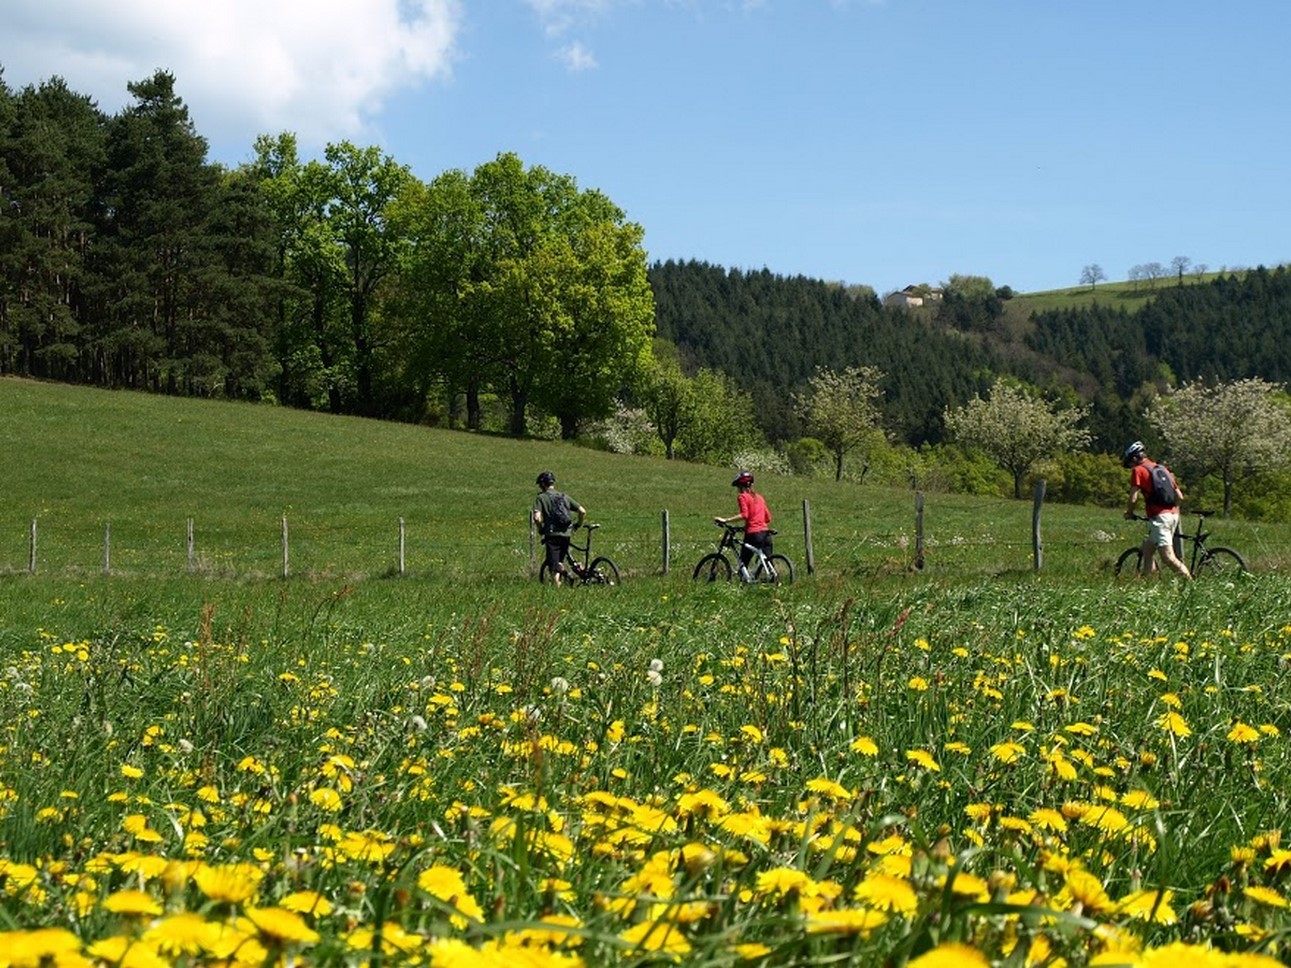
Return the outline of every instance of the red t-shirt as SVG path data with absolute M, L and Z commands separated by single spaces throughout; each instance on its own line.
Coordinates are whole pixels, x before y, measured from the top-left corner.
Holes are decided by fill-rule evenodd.
M 1131 470 L 1131 486 L 1139 488 L 1143 492 L 1145 501 L 1145 512 L 1148 517 L 1154 517 L 1165 511 L 1175 511 L 1177 508 L 1153 503 L 1151 499 L 1153 488 L 1151 477 L 1151 469 L 1156 463 L 1145 458 Z
M 745 534 L 759 533 L 768 530 L 771 519 L 771 515 L 764 498 L 759 494 L 752 492 L 741 492 L 737 496 L 740 515 L 745 521 Z

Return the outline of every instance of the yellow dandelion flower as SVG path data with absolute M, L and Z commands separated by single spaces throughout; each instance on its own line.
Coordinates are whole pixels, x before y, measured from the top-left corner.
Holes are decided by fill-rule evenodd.
M 1011 764 L 1025 755 L 1025 748 L 1019 744 L 1012 741 L 1008 741 L 991 746 L 989 752 L 998 761 L 1005 764 Z
M 1144 810 L 1156 809 L 1161 803 L 1149 792 L 1141 790 L 1132 790 L 1120 797 L 1120 803 L 1133 809 Z
M 1073 723 L 1065 727 L 1065 731 L 1076 735 L 1085 736 L 1092 736 L 1098 734 L 1098 727 L 1082 721 Z
M 1170 903 L 1174 892 L 1169 890 L 1141 890 L 1129 893 L 1117 902 L 1117 912 L 1132 919 L 1167 925 L 1177 923 L 1178 918 Z
M 678 926 L 668 921 L 643 921 L 622 932 L 619 937 L 635 950 L 653 952 L 674 958 L 690 953 L 691 946 Z
M 751 724 L 747 724 L 740 727 L 739 732 L 744 738 L 753 743 L 760 745 L 764 740 L 764 733 L 756 726 Z
M 1161 716 L 1155 721 L 1155 725 L 1159 728 L 1178 737 L 1186 737 L 1191 735 L 1191 730 L 1187 723 L 1179 713 L 1171 710 Z
M 807 934 L 835 934 L 868 936 L 872 931 L 886 923 L 889 916 L 880 910 L 866 908 L 858 909 L 826 910 L 813 913 L 806 918 L 805 926 Z
M 234 863 L 226 865 L 202 865 L 193 875 L 194 882 L 200 891 L 211 900 L 228 903 L 240 903 L 255 895 L 264 876 L 264 872 L 257 866 L 247 863 Z
M 130 889 L 115 891 L 103 900 L 102 908 L 113 913 L 138 916 L 160 916 L 163 912 L 163 908 L 160 902 L 147 892 Z
M 222 933 L 222 926 L 208 921 L 200 914 L 193 912 L 184 912 L 163 918 L 151 924 L 141 937 L 143 944 L 162 954 L 176 959 L 182 956 L 194 956 L 213 949 L 218 938 Z
M 51 964 L 80 964 L 81 943 L 75 934 L 62 928 L 43 928 L 24 931 L 20 930 L 0 932 L 0 951 L 4 951 L 5 963 L 16 966 Z
M 1094 875 L 1081 869 L 1073 869 L 1066 872 L 1064 892 L 1075 902 L 1080 903 L 1086 912 L 1104 913 L 1114 910 L 1114 905 L 1099 879 Z
M 863 756 L 872 757 L 878 755 L 878 748 L 875 742 L 869 736 L 861 736 L 854 740 L 850 745 L 851 751 Z
M 993 816 L 994 809 L 991 804 L 985 803 L 970 803 L 964 809 L 964 813 L 972 820 L 977 823 L 985 823 Z
M 279 906 L 287 910 L 302 914 L 324 917 L 332 913 L 335 909 L 333 904 L 324 896 L 313 891 L 298 891 L 287 895 L 280 899 Z
M 929 682 L 925 677 L 915 676 L 908 681 L 908 688 L 914 691 L 927 691 L 929 687 Z
M 1038 808 L 1029 815 L 1029 819 L 1037 827 L 1059 833 L 1067 832 L 1068 827 L 1067 821 L 1059 811 L 1049 808 Z
M 279 907 L 251 907 L 245 910 L 245 914 L 263 938 L 277 944 L 314 944 L 320 940 L 319 934 L 309 927 L 298 913 Z
M 965 897 L 970 897 L 982 902 L 990 900 L 990 892 L 988 883 L 982 878 L 964 871 L 954 871 L 939 880 L 939 886 L 944 884 L 947 879 L 951 880 L 950 888 L 953 893 Z
M 755 893 L 762 896 L 774 895 L 780 897 L 794 892 L 802 893 L 810 889 L 814 883 L 808 874 L 794 868 L 780 867 L 759 873 L 756 880 Z
M 918 905 L 917 893 L 911 884 L 903 878 L 883 873 L 870 873 L 857 885 L 853 892 L 855 899 L 868 907 L 908 916 L 914 914 Z
M 1261 737 L 1260 731 L 1238 720 L 1226 735 L 1226 738 L 1233 743 L 1244 744 L 1249 744 L 1257 742 Z
M 928 751 L 920 749 L 906 750 L 906 759 L 934 772 L 940 772 L 941 768 L 932 755 Z
M 1267 872 L 1274 873 L 1279 873 L 1291 867 L 1291 850 L 1285 849 L 1274 849 L 1264 863 L 1264 868 Z
M 1252 885 L 1243 889 L 1244 895 L 1256 903 L 1270 907 L 1287 908 L 1291 903 L 1284 896 L 1274 889 L 1257 885 Z
M 320 787 L 311 791 L 310 800 L 316 807 L 327 812 L 339 812 L 343 806 L 342 797 L 338 791 L 329 787 Z
M 806 788 L 809 792 L 838 801 L 846 801 L 852 799 L 853 795 L 847 788 L 832 780 L 823 777 L 810 780 L 806 783 Z
M 910 961 L 909 968 L 989 968 L 990 962 L 982 953 L 965 944 L 954 942 L 941 944 Z

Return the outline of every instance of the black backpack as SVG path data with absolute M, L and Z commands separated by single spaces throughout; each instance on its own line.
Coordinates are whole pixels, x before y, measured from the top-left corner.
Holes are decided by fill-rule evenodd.
M 1172 476 L 1168 469 L 1163 464 L 1157 463 L 1150 470 L 1152 488 L 1149 497 L 1153 504 L 1165 507 L 1174 507 L 1178 505 L 1179 499 L 1178 491 Z
M 573 522 L 570 511 L 568 497 L 564 493 L 556 492 L 549 495 L 549 500 L 544 502 L 544 534 L 561 534 L 569 530 Z

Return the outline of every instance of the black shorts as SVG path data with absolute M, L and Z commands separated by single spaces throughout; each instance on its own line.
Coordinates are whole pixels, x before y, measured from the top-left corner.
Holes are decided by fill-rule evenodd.
M 746 534 L 744 538 L 744 544 L 751 545 L 769 556 L 772 552 L 773 542 L 770 531 L 761 531 L 750 534 Z M 741 562 L 746 566 L 754 555 L 751 550 L 742 546 L 740 556 Z
M 553 572 L 563 571 L 562 564 L 567 554 L 570 544 L 570 537 L 566 535 L 549 535 L 543 539 L 546 546 L 546 560 L 549 570 Z

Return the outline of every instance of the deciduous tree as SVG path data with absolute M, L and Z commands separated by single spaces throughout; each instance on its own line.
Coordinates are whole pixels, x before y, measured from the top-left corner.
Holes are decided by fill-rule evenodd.
M 1148 416 L 1161 432 L 1173 463 L 1200 478 L 1213 473 L 1223 481 L 1223 511 L 1226 517 L 1231 511 L 1233 491 L 1236 484 L 1291 465 L 1291 410 L 1281 385 L 1255 378 L 1213 384 L 1195 380 L 1158 399 L 1149 407 Z
M 817 438 L 829 449 L 834 461 L 836 481 L 841 480 L 845 455 L 867 440 L 882 439 L 879 427 L 883 372 L 872 366 L 853 366 L 837 372 L 825 367 L 818 368 L 811 379 L 805 392 L 795 395 L 796 409 L 809 434 Z
M 948 433 L 960 442 L 980 449 L 1013 477 L 1015 497 L 1021 498 L 1023 478 L 1037 461 L 1063 451 L 1084 447 L 1090 442 L 1090 433 L 1077 425 L 1085 415 L 1081 408 L 1057 408 L 1033 392 L 997 379 L 987 399 L 977 396 L 962 407 L 946 411 L 944 417 Z

